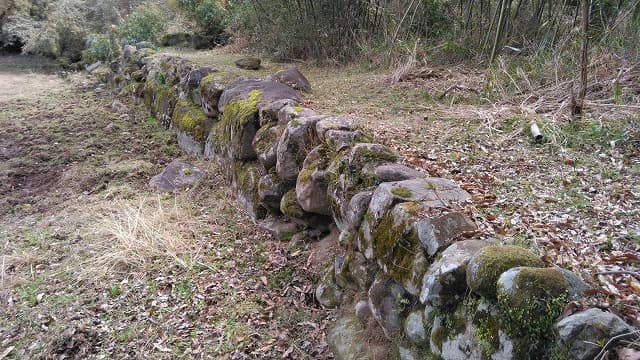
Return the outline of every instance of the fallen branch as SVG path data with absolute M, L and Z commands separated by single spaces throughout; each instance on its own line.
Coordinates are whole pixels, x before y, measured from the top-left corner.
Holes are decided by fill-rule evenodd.
M 454 90 L 461 90 L 470 92 L 474 92 L 475 94 L 480 95 L 480 93 L 477 89 L 462 85 L 457 85 L 457 84 L 451 86 L 444 91 L 438 98 L 440 100 L 444 98 L 448 93 Z
M 640 330 L 635 330 L 630 332 L 618 335 L 611 338 L 604 346 L 598 354 L 594 359 L 597 360 L 603 360 L 607 350 L 620 340 L 629 337 L 640 334 Z

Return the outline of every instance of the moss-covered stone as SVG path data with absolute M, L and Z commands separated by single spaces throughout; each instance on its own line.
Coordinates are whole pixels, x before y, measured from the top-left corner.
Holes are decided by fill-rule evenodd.
M 498 279 L 502 273 L 512 268 L 520 266 L 542 267 L 543 263 L 537 255 L 526 249 L 516 246 L 489 246 L 482 249 L 471 259 L 467 267 L 467 283 L 472 291 L 487 298 L 496 299 L 496 284 Z
M 280 206 L 280 210 L 282 213 L 284 215 L 291 218 L 300 219 L 304 216 L 304 211 L 298 203 L 297 198 L 295 193 L 295 189 L 292 189 L 285 193 L 281 200 Z
M 211 127 L 212 122 L 202 111 L 199 107 L 187 100 L 180 100 L 176 104 L 172 119 L 172 125 L 179 130 L 191 136 L 197 142 L 204 142 L 207 138 L 208 133 Z
M 405 202 L 396 205 L 385 214 L 377 224 L 369 224 L 371 227 L 373 256 L 387 275 L 392 279 L 406 287 L 412 294 L 417 295 L 428 265 L 420 247 L 417 235 L 412 225 L 418 213 L 419 207 L 415 202 Z
M 177 100 L 177 95 L 175 89 L 172 87 L 164 85 L 157 85 L 151 106 L 151 112 L 154 117 L 159 120 L 162 125 L 166 128 L 168 128 L 172 120 L 175 107 Z M 186 131 L 184 132 L 191 133 Z
M 260 179 L 264 174 L 264 171 L 261 165 L 256 162 L 249 162 L 245 163 L 236 161 L 233 165 L 233 178 L 232 185 L 238 199 L 248 213 L 253 217 L 257 219 L 262 219 L 267 215 L 267 211 L 261 203 L 258 194 L 258 190 Z
M 406 188 L 402 187 L 392 188 L 392 193 L 397 196 L 405 198 L 410 198 L 412 194 L 410 190 Z
M 278 144 L 284 130 L 284 126 L 273 122 L 264 125 L 257 131 L 252 143 L 258 159 L 264 167 L 268 170 L 275 167 L 277 159 L 277 150 Z
M 498 298 L 498 305 L 503 326 L 508 336 L 514 340 L 514 358 L 548 358 L 555 342 L 554 326 L 562 310 L 568 301 L 567 283 L 561 271 L 553 268 L 539 268 L 521 267 L 512 269 L 502 274 L 499 281 Z
M 225 125 L 227 139 L 230 139 L 232 157 L 237 160 L 251 160 L 256 158 L 256 153 L 253 147 L 252 143 L 259 127 L 257 116 L 257 104 L 262 100 L 262 93 L 258 90 L 253 90 L 248 93 L 247 99 L 241 99 L 239 98 L 233 99 L 226 104 L 224 112 L 219 120 Z

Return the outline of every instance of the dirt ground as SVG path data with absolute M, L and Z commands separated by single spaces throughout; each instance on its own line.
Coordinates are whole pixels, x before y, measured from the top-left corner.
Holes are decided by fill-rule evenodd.
M 0 58 L 0 238 L 2 245 L 0 295 L 0 358 L 301 358 L 327 358 L 327 349 L 323 336 L 329 314 L 317 308 L 313 295 L 313 271 L 306 270 L 311 244 L 274 242 L 240 211 L 213 163 L 183 156 L 171 133 L 161 128 L 144 110 L 124 99 L 117 100 L 108 90 L 83 74 L 67 74 L 45 59 L 19 56 L 4 56 Z M 174 158 L 183 158 L 206 172 L 205 180 L 176 195 L 157 195 L 148 187 L 147 182 Z

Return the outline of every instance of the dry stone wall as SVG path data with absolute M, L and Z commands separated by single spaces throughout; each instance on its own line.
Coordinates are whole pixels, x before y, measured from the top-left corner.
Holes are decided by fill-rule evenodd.
M 400 164 L 398 155 L 391 148 L 375 143 L 350 120 L 318 114 L 302 105 L 302 95 L 294 89 L 308 90 L 311 86 L 295 69 L 273 76 L 271 80 L 245 79 L 176 57 L 127 46 L 120 60 L 108 66 L 94 67 L 94 74 L 144 104 L 163 125 L 176 133 L 180 145 L 186 152 L 218 160 L 243 207 L 277 238 L 288 239 L 300 232 L 317 236 L 325 234 L 334 226 L 339 229 L 339 249 L 332 264 L 320 278 L 316 291 L 317 301 L 324 307 L 353 306 L 328 334 L 328 341 L 337 359 L 367 358 L 367 347 L 363 329 L 373 323 L 383 331 L 398 358 L 495 359 L 546 358 L 552 355 L 572 357 L 566 350 L 581 354 L 578 359 L 593 355 L 594 348 L 579 348 L 573 340 L 581 336 L 568 330 L 567 318 L 562 321 L 560 337 L 554 329 L 560 310 L 571 299 L 581 296 L 586 286 L 574 273 L 547 266 L 531 251 L 515 246 L 499 246 L 483 240 L 472 239 L 477 225 L 460 210 L 470 199 L 470 195 L 451 180 L 430 177 Z M 591 339 L 594 344 L 603 339 Z

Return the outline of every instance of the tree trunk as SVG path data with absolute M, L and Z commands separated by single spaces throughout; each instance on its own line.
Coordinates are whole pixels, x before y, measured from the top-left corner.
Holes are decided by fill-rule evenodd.
M 573 114 L 582 114 L 584 105 L 584 100 L 586 95 L 587 83 L 588 57 L 588 32 L 589 22 L 590 4 L 590 0 L 582 0 L 582 33 L 581 56 L 581 79 L 576 108 Z

